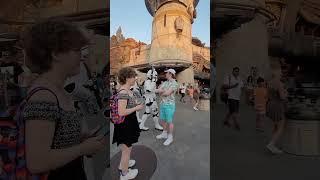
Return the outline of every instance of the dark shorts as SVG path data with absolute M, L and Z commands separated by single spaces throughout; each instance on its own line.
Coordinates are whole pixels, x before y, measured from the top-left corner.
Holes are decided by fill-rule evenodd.
M 193 99 L 197 101 L 198 99 L 199 101 L 199 95 L 198 94 L 194 94 L 193 97 Z
M 229 111 L 231 114 L 234 113 L 238 113 L 239 111 L 239 100 L 229 99 L 228 98 L 228 103 Z

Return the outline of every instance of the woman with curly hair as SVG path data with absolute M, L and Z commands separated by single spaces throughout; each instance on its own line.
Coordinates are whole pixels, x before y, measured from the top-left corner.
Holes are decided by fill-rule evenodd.
M 140 130 L 138 121 L 136 115 L 136 111 L 142 110 L 145 106 L 142 104 L 138 104 L 137 100 L 134 96 L 133 92 L 130 89 L 135 83 L 136 72 L 131 67 L 127 67 L 123 68 L 119 71 L 118 78 L 120 84 L 120 88 L 117 92 L 119 97 L 118 107 L 120 116 L 125 116 L 124 122 L 120 124 L 115 124 L 114 127 L 113 143 L 117 143 L 118 147 L 120 144 L 122 154 L 121 155 L 121 159 L 119 167 L 120 175 L 120 180 L 124 180 L 133 179 L 138 175 L 138 169 L 131 169 L 135 164 L 135 160 L 130 160 L 130 157 L 133 144 L 138 142 L 141 130 Z
M 35 81 L 34 79 L 28 93 L 39 87 L 47 89 L 35 92 L 28 101 L 24 110 L 23 115 L 25 121 L 26 163 L 28 171 L 32 174 L 48 174 L 48 180 L 68 180 L 72 179 L 83 180 L 87 179 L 83 165 L 83 156 L 92 155 L 103 149 L 107 143 L 105 136 L 94 136 L 93 132 L 89 133 L 82 132 L 81 121 L 82 117 L 75 109 L 72 97 L 65 92 L 64 85 L 66 79 L 78 74 L 80 70 L 80 65 L 81 49 L 88 44 L 88 40 L 78 28 L 70 23 L 56 20 L 49 20 L 33 25 L 25 35 L 23 42 L 27 60 L 27 64 L 32 72 L 40 74 Z

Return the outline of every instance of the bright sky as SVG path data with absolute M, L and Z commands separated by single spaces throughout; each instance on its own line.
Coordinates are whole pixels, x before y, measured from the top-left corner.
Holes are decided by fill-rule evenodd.
M 148 12 L 146 8 L 144 0 L 111 0 L 110 5 L 111 6 L 110 11 L 110 31 L 111 35 L 115 35 L 117 30 L 120 25 L 125 38 L 133 38 L 139 41 L 139 40 L 148 44 L 150 44 L 151 40 L 152 22 L 152 16 Z M 210 0 L 200 0 L 197 7 L 197 17 L 193 23 L 192 36 L 194 37 L 198 37 L 206 46 L 210 46 Z

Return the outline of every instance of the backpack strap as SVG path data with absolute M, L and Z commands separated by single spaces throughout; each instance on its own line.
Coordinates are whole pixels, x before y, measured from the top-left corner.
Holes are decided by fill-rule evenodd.
M 60 106 L 58 98 L 56 94 L 51 90 L 47 88 L 43 87 L 37 87 L 33 89 L 28 93 L 28 96 L 24 99 L 27 101 L 37 92 L 43 90 L 49 91 L 50 92 L 55 96 L 57 103 L 57 104 L 60 110 Z
M 22 125 L 24 122 L 23 123 L 23 118 L 21 118 L 22 114 L 22 109 L 23 111 L 24 106 L 28 101 L 35 93 L 39 91 L 44 90 L 51 92 L 55 97 L 57 102 L 59 114 L 61 115 L 61 110 L 58 98 L 56 94 L 51 90 L 47 88 L 43 87 L 37 87 L 33 89 L 28 93 L 28 95 L 27 96 L 20 105 L 18 109 L 18 114 L 19 118 L 17 120 L 18 125 Z
M 123 90 L 127 90 L 125 89 L 120 89 L 118 92 L 118 93 L 122 91 Z
M 124 90 L 128 92 L 126 89 L 121 89 L 115 94 L 119 94 L 122 90 Z

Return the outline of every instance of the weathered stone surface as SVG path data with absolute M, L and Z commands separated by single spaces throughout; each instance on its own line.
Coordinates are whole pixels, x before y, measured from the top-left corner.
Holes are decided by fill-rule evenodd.
M 117 39 L 115 35 L 113 35 L 110 40 L 110 46 L 113 47 L 117 46 L 118 44 L 118 43 Z
M 176 3 L 168 3 L 159 8 L 154 17 L 152 29 L 152 41 L 150 53 L 150 62 L 154 63 L 158 63 L 162 61 L 180 61 L 188 63 L 192 63 L 191 25 L 191 21 L 192 17 L 188 14 L 187 9 L 184 5 Z M 175 22 L 178 17 L 183 23 L 183 28 L 182 32 L 177 32 L 175 27 L 176 23 Z
M 204 43 L 200 42 L 202 41 L 200 40 L 196 37 L 192 37 L 192 44 L 200 47 L 204 47 Z

